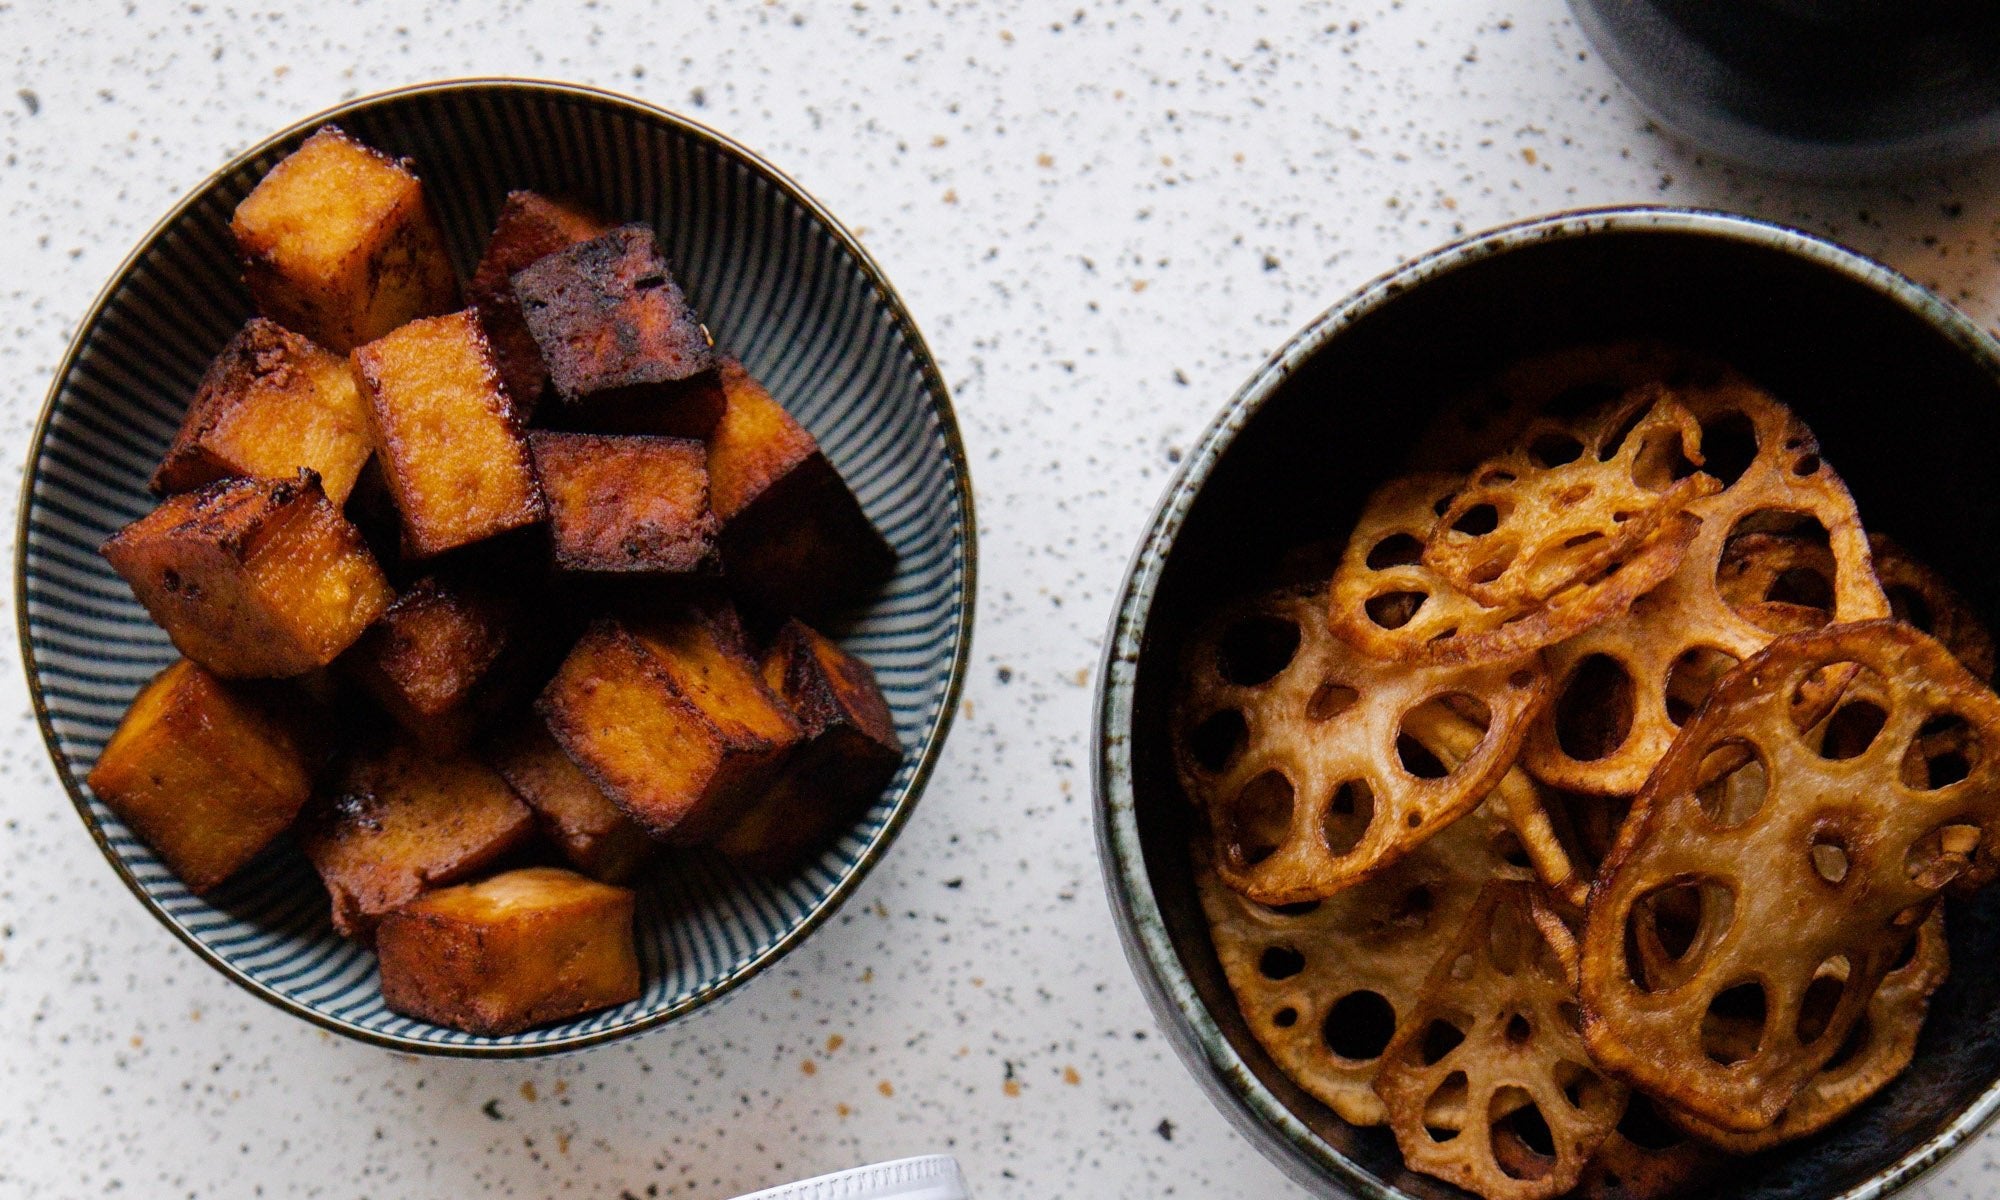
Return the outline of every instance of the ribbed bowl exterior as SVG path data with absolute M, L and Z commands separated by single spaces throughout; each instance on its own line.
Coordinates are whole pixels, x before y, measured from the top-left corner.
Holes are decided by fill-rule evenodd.
M 851 237 L 795 185 L 750 153 L 694 123 L 622 97 L 566 85 L 486 79 L 421 86 L 354 102 L 276 136 L 211 177 L 142 242 L 85 320 L 55 381 L 29 461 L 21 515 L 17 582 L 24 664 L 56 768 L 108 857 L 149 907 L 208 961 L 267 1000 L 340 1032 L 416 1052 L 522 1055 L 581 1047 L 654 1026 L 716 998 L 780 956 L 830 912 L 888 846 L 926 779 L 951 718 L 970 633 L 974 561 L 970 484 L 946 388 L 899 299 Z M 462 277 L 469 275 L 506 192 L 523 187 L 588 198 L 613 218 L 649 222 L 719 345 L 737 354 L 818 439 L 898 553 L 896 575 L 868 608 L 840 630 L 843 643 L 875 669 L 907 753 L 898 774 L 861 821 L 791 878 L 761 879 L 702 852 L 668 856 L 641 885 L 636 929 L 645 987 L 635 1003 L 509 1037 L 478 1037 L 403 1017 L 383 1007 L 372 954 L 332 933 L 324 890 L 294 847 L 282 844 L 208 897 L 194 897 L 82 782 L 137 689 L 175 656 L 170 643 L 96 551 L 107 536 L 153 507 L 146 485 L 209 361 L 253 310 L 228 237 L 231 212 L 266 171 L 327 119 L 374 146 L 414 159 Z

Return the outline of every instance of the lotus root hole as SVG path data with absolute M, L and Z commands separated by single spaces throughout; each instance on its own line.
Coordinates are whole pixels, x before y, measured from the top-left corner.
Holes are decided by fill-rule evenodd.
M 1922 888 L 1933 890 L 1942 888 L 1970 868 L 1981 844 L 1983 834 L 1979 825 L 1955 821 L 1934 828 L 1913 843 L 1906 855 L 1906 867 L 1910 880 Z
M 1856 699 L 1841 704 L 1826 721 L 1816 749 L 1821 756 L 1833 760 L 1844 760 L 1856 758 L 1867 752 L 1887 722 L 1888 712 L 1870 700 Z
M 1322 1037 L 1329 1051 L 1340 1058 L 1356 1062 L 1368 1062 L 1379 1057 L 1394 1035 L 1397 1016 L 1391 1003 L 1379 993 L 1364 989 L 1348 993 L 1332 1006 L 1322 1026 Z
M 1363 839 L 1375 817 L 1375 803 L 1372 789 L 1366 781 L 1357 779 L 1341 783 L 1330 797 L 1322 824 L 1322 834 L 1327 850 L 1336 857 L 1352 851 Z
M 1719 1065 L 1728 1066 L 1755 1057 L 1762 1042 L 1768 1015 L 1766 993 L 1761 981 L 1749 980 L 1719 991 L 1711 1000 L 1701 1024 L 1701 1044 L 1706 1057 Z
M 1802 1045 L 1811 1045 L 1825 1034 L 1839 1005 L 1852 971 L 1851 962 L 1844 956 L 1836 955 L 1821 963 L 1816 970 L 1801 999 L 1795 1026 L 1796 1040 Z
M 1552 430 L 1536 436 L 1527 447 L 1528 458 L 1534 464 L 1545 469 L 1563 465 L 1576 461 L 1582 454 L 1584 447 L 1578 439 L 1565 432 Z
M 1393 925 L 1421 929 L 1427 925 L 1435 904 L 1435 899 L 1430 889 L 1424 886 L 1416 886 L 1405 891 L 1388 915 L 1388 922 Z
M 1518 1012 L 1510 1015 L 1505 1025 L 1504 1036 L 1509 1044 L 1518 1047 L 1526 1044 L 1533 1035 L 1532 1024 L 1526 1016 Z
M 1321 683 L 1308 700 L 1306 707 L 1306 716 L 1313 722 L 1324 722 L 1346 711 L 1358 700 L 1359 694 L 1357 688 L 1330 680 Z
M 1526 689 L 1532 686 L 1536 681 L 1537 677 L 1535 673 L 1524 668 L 1512 672 L 1507 679 L 1509 687 L 1518 690 Z
M 1634 686 L 1631 676 L 1618 660 L 1606 654 L 1593 654 L 1583 659 L 1570 673 L 1557 700 L 1553 718 L 1557 742 L 1564 755 L 1579 761 L 1597 761 L 1615 752 L 1630 735 L 1634 712 Z
M 1802 477 L 1812 475 L 1820 469 L 1822 460 L 1816 455 L 1809 454 L 1800 457 L 1793 465 L 1793 474 Z
M 1737 827 L 1752 819 L 1762 809 L 1769 787 L 1768 769 L 1759 753 L 1745 741 L 1726 741 L 1709 750 L 1700 763 L 1697 775 L 1696 797 L 1700 810 L 1711 823 L 1725 829 Z
M 1258 907 L 1273 915 L 1285 918 L 1297 918 L 1313 914 L 1320 906 L 1321 902 L 1317 900 L 1308 900 L 1281 905 L 1258 905 Z
M 1211 715 L 1200 722 L 1189 736 L 1189 750 L 1197 768 L 1209 774 L 1219 774 L 1235 761 L 1247 743 L 1248 735 L 1247 721 L 1237 709 L 1225 709 Z
M 1443 1017 L 1435 1017 L 1427 1024 L 1422 1035 L 1412 1047 L 1413 1065 L 1428 1067 L 1436 1065 L 1464 1042 L 1466 1034 L 1462 1024 Z
M 1408 624 L 1428 599 L 1428 593 L 1413 591 L 1395 591 L 1379 594 L 1369 598 L 1363 606 L 1370 620 L 1379 627 L 1389 630 L 1399 629 Z
M 1721 413 L 1702 423 L 1703 470 L 1718 480 L 1725 488 L 1736 482 L 1755 459 L 1759 450 L 1754 422 L 1742 412 L 1733 410 Z
M 1707 697 L 1715 682 L 1739 661 L 1733 656 L 1711 647 L 1694 647 L 1680 654 L 1670 666 L 1665 683 L 1665 711 L 1670 722 L 1677 727 L 1685 723 Z
M 1590 1067 L 1568 1060 L 1557 1062 L 1554 1075 L 1571 1109 L 1581 1110 L 1592 1106 L 1607 1095 L 1607 1088 L 1603 1077 Z
M 1444 1143 L 1455 1139 L 1459 1134 L 1465 1118 L 1465 1109 L 1469 1096 L 1468 1078 L 1464 1071 L 1450 1072 L 1426 1100 L 1423 1119 L 1427 1136 L 1435 1143 Z
M 1555 1147 L 1553 1135 L 1544 1116 L 1527 1091 L 1516 1085 L 1505 1085 L 1495 1090 L 1489 1102 L 1495 1162 L 1508 1177 L 1519 1180 L 1541 1179 L 1555 1168 Z
M 1395 743 L 1399 762 L 1405 772 L 1418 779 L 1442 779 L 1450 774 L 1449 768 L 1432 752 L 1407 733 L 1400 733 Z
M 1935 632 L 1935 617 L 1928 599 L 1919 589 L 1908 585 L 1898 584 L 1886 587 L 1885 591 L 1894 617 L 1927 633 Z
M 1809 852 L 1813 870 L 1821 879 L 1830 884 L 1840 885 L 1848 875 L 1850 866 L 1847 846 L 1839 835 L 1823 832 L 1816 835 Z
M 1394 533 L 1380 540 L 1370 550 L 1365 560 L 1368 568 L 1379 571 L 1396 566 L 1412 565 L 1421 561 L 1424 543 L 1409 533 Z
M 1306 963 L 1304 954 L 1289 946 L 1270 946 L 1265 949 L 1259 959 L 1259 971 L 1266 979 L 1278 981 L 1294 977 L 1304 970 Z
M 1252 867 L 1270 857 L 1284 841 L 1290 829 L 1295 794 L 1293 784 L 1282 772 L 1274 769 L 1262 772 L 1245 784 L 1228 810 L 1225 831 L 1228 853 L 1238 868 Z
M 1274 1025 L 1280 1028 L 1291 1028 L 1297 1023 L 1298 1015 L 1296 1008 L 1287 1006 L 1279 1009 L 1273 1015 L 1272 1020 Z
M 1643 992 L 1658 993 L 1683 985 L 1699 971 L 1710 947 L 1718 942 L 1734 922 L 1734 895 L 1727 886 L 1712 880 L 1676 881 L 1647 893 L 1634 902 L 1627 915 L 1625 952 L 1630 981 Z
M 1963 717 L 1952 712 L 1932 716 L 1922 725 L 1905 751 L 1901 767 L 1901 778 L 1906 786 L 1923 791 L 1937 790 L 1960 782 L 1967 778 L 1980 760 L 1981 747 L 1971 726 Z
M 1451 530 L 1470 537 L 1482 537 L 1495 531 L 1499 526 L 1502 514 L 1495 504 L 1488 502 L 1480 502 L 1467 507 L 1451 524 Z
M 1218 671 L 1226 682 L 1240 687 L 1254 687 L 1270 681 L 1290 664 L 1300 645 L 1301 631 L 1293 621 L 1271 616 L 1254 616 L 1235 623 L 1224 632 L 1218 646 Z

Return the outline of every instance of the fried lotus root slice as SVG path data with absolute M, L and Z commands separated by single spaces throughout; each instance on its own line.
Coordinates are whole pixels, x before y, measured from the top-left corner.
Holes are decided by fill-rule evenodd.
M 1628 1090 L 1625 1107 L 1616 1125 L 1589 1161 L 1574 1193 L 1578 1200 L 1664 1200 L 1698 1194 L 1693 1190 L 1712 1180 L 1727 1159 L 1721 1152 L 1676 1127 L 1647 1096 Z
M 1523 764 L 1542 782 L 1566 790 L 1608 796 L 1634 795 L 1718 677 L 1780 636 L 1829 621 L 1847 623 L 1889 616 L 1889 605 L 1873 575 L 1868 544 L 1852 499 L 1821 455 L 1810 431 L 1780 403 L 1752 385 L 1730 378 L 1711 386 L 1682 390 L 1680 399 L 1702 424 L 1711 467 L 1723 471 L 1724 490 L 1691 503 L 1687 512 L 1700 520 L 1699 531 L 1672 576 L 1615 616 L 1548 651 L 1559 697 L 1534 725 L 1523 752 Z M 1746 615 L 1747 598 L 1733 606 L 1718 581 L 1727 552 L 1792 546 L 1792 542 L 1752 542 L 1759 533 L 1820 543 L 1833 565 L 1823 618 L 1801 604 L 1765 604 Z
M 1177 762 L 1187 794 L 1207 812 L 1217 873 L 1230 887 L 1263 904 L 1287 904 L 1323 898 L 1358 883 L 1403 856 L 1478 804 L 1508 771 L 1528 722 L 1546 698 L 1546 679 L 1532 655 L 1479 667 L 1409 667 L 1371 659 L 1332 636 L 1325 626 L 1325 595 L 1317 589 L 1284 589 L 1227 609 L 1196 636 L 1186 657 L 1174 731 Z M 1445 732 L 1474 717 L 1483 728 L 1470 750 L 1460 755 Z
M 1932 994 L 1948 976 L 1950 955 L 1940 908 L 1923 923 L 1909 947 L 1909 960 L 1885 976 L 1840 1049 L 1766 1130 L 1750 1133 L 1731 1132 L 1682 1113 L 1670 1117 L 1694 1136 L 1733 1154 L 1750 1155 L 1819 1132 L 1866 1101 L 1910 1065 Z M 1831 984 L 1823 986 L 1822 995 L 1831 994 Z
M 1195 847 L 1197 889 L 1218 958 L 1250 1032 L 1285 1075 L 1352 1125 L 1380 1125 L 1387 1117 L 1372 1085 L 1383 1049 L 1415 1005 L 1417 994 L 1447 943 L 1457 935 L 1485 883 L 1494 878 L 1529 879 L 1530 871 L 1516 864 L 1515 835 L 1493 803 L 1476 809 L 1374 877 L 1325 900 L 1273 909 L 1242 897 L 1216 877 L 1204 843 Z
M 1439 516 L 1427 538 L 1422 562 L 1459 590 L 1487 605 L 1536 604 L 1629 558 L 1691 501 L 1720 490 L 1716 478 L 1695 470 L 1702 462 L 1700 423 L 1665 390 L 1655 385 L 1577 421 L 1540 420 L 1525 429 L 1520 444 L 1475 468 L 1468 481 Z
M 1528 871 L 1555 894 L 1578 908 L 1586 901 L 1591 876 L 1579 866 L 1563 834 L 1563 817 L 1552 808 L 1556 800 L 1516 765 L 1508 769 L 1476 812 L 1490 812 L 1504 825 L 1500 848 L 1507 863 L 1518 871 Z M 1446 711 L 1430 708 L 1411 714 L 1407 732 L 1435 755 L 1447 769 L 1455 769 L 1476 751 L 1485 730 L 1476 722 L 1477 711 L 1460 712 L 1445 705 Z
M 1713 378 L 1727 370 L 1719 364 L 1658 341 L 1629 340 L 1568 347 L 1519 359 L 1446 403 L 1426 426 L 1409 458 L 1410 469 L 1464 472 L 1515 444 L 1527 426 L 1541 417 L 1572 418 L 1619 399 L 1634 388 L 1653 383 L 1679 384 L 1691 378 Z
M 1421 561 L 1425 540 L 1463 481 L 1455 475 L 1423 474 L 1394 479 L 1377 490 L 1364 506 L 1330 587 L 1330 625 L 1343 641 L 1372 657 L 1395 662 L 1433 664 L 1482 664 L 1513 658 L 1568 639 L 1620 613 L 1676 570 L 1699 528 L 1693 520 L 1677 516 L 1629 560 L 1537 604 L 1488 606 L 1454 587 Z
M 1532 885 L 1503 881 L 1490 884 L 1429 975 L 1409 1016 L 1387 1048 L 1375 1083 L 1407 1166 L 1495 1200 L 1540 1200 L 1565 1193 L 1578 1182 L 1590 1157 L 1613 1129 L 1624 1107 L 1625 1089 L 1595 1069 L 1577 1026 L 1574 946 L 1564 925 L 1535 901 Z
M 1874 534 L 1869 538 L 1875 574 L 1887 596 L 1893 615 L 1938 639 L 1974 676 L 1991 681 L 1996 665 L 1994 637 L 1970 605 L 1941 575 L 1911 555 L 1908 551 L 1884 535 Z
M 1606 1069 L 1678 1108 L 1727 1130 L 1749 1134 L 1767 1128 L 1837 1053 L 1880 983 L 1947 886 L 1966 892 L 1995 876 L 2000 835 L 2000 700 L 1932 638 L 1898 622 L 1882 619 L 1780 638 L 1719 681 L 1701 711 L 1688 722 L 1640 794 L 1592 891 L 1584 933 L 1581 987 L 1589 1047 Z M 1794 719 L 1795 696 L 1817 676 L 1846 663 L 1872 682 L 1819 726 L 1801 730 Z M 1850 704 L 1876 707 L 1868 737 L 1828 738 Z M 1914 771 L 1907 763 L 1955 729 L 1954 763 Z

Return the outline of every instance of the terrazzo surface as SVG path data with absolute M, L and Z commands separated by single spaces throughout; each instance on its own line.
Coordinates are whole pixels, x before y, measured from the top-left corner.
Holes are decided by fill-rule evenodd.
M 0 484 L 11 497 L 49 375 L 96 288 L 153 220 L 215 165 L 278 126 L 355 94 L 432 77 L 510 72 L 621 88 L 724 129 L 792 174 L 856 230 L 904 293 L 954 391 L 976 478 L 983 568 L 972 676 L 940 771 L 895 850 L 827 929 L 720 1009 L 636 1042 L 548 1062 L 417 1061 L 337 1039 L 261 1005 L 205 968 L 132 901 L 74 817 L 35 734 L 11 637 L 1 641 L 0 817 L 0 1196 L 722 1196 L 867 1160 L 938 1150 L 959 1156 L 980 1199 L 1300 1196 L 1212 1110 L 1158 1035 L 1118 949 L 1094 856 L 1087 792 L 1092 671 L 1129 550 L 1176 461 L 1226 396 L 1295 327 L 1369 278 L 1458 234 L 1561 208 L 1636 200 L 1711 205 L 1793 222 L 1888 260 L 1992 324 L 2000 317 L 2000 166 L 1847 191 L 1772 183 L 1708 162 L 1653 130 L 1582 43 L 1560 3 L 887 3 L 320 5 L 290 10 L 135 2 L 105 5 L 0 4 L 0 154 Z M 1915 1192 L 1929 1200 L 2000 1192 L 2000 1142 L 1989 1136 Z

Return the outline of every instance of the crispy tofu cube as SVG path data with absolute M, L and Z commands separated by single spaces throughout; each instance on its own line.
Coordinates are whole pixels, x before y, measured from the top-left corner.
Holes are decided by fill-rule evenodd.
M 548 386 L 562 406 L 574 410 L 563 418 L 602 431 L 643 432 L 692 437 L 706 436 L 721 413 L 721 397 L 714 380 L 717 361 L 705 331 L 661 255 L 651 227 L 633 223 L 543 257 L 513 277 L 513 289 L 548 372 Z
M 457 576 L 428 575 L 399 596 L 341 662 L 401 727 L 435 754 L 448 754 L 466 747 L 484 723 L 534 682 L 525 669 L 527 654 L 522 606 L 510 594 Z
M 484 870 L 531 839 L 536 828 L 533 814 L 493 768 L 469 754 L 437 758 L 413 743 L 401 740 L 354 751 L 332 786 L 314 801 L 303 822 L 305 851 L 331 895 L 333 927 L 344 936 L 367 938 L 380 918 L 434 887 L 458 882 Z
M 654 837 L 681 845 L 703 842 L 733 823 L 775 775 L 802 734 L 798 723 L 760 678 L 756 664 L 715 621 L 692 611 L 638 630 L 608 619 L 594 624 L 576 644 L 536 704 L 554 737 L 573 761 L 623 811 Z
M 889 708 L 869 665 L 795 619 L 781 629 L 761 662 L 765 683 L 784 700 L 804 730 L 804 739 L 775 785 L 754 803 L 744 817 L 715 841 L 718 849 L 736 861 L 762 871 L 777 873 L 798 865 L 859 816 L 878 797 L 901 763 L 902 753 Z
M 287 721 L 273 709 L 273 698 L 243 685 L 231 685 L 183 658 L 166 668 L 140 691 L 87 778 L 91 789 L 160 855 L 170 870 L 195 894 L 204 894 L 243 867 L 291 824 L 312 792 L 312 762 Z
M 896 556 L 813 438 L 737 361 L 727 360 L 719 373 L 728 402 L 708 444 L 711 502 L 721 526 L 722 555 L 732 588 L 743 598 L 778 615 L 818 616 L 863 599 L 892 571 Z
M 520 304 L 512 289 L 511 276 L 549 254 L 603 234 L 611 228 L 609 222 L 580 205 L 525 190 L 508 193 L 491 236 L 474 273 L 469 290 L 470 299 L 483 324 L 507 390 L 518 416 L 524 420 L 533 412 L 547 382 L 547 368 L 521 314 Z
M 480 882 L 440 889 L 389 915 L 382 923 L 377 941 L 383 1002 L 395 1012 L 481 1035 L 506 1034 L 636 1000 L 642 984 L 633 935 L 634 893 L 559 868 L 535 867 L 514 870 Z
M 491 760 L 515 791 L 535 810 L 544 830 L 566 858 L 580 870 L 607 883 L 625 883 L 655 852 L 656 844 L 569 759 L 540 720 L 530 717 L 508 732 L 494 747 Z
M 101 551 L 183 655 L 224 677 L 290 677 L 325 665 L 354 642 L 394 599 L 392 589 L 358 533 L 327 500 L 315 475 L 307 469 L 291 480 L 228 479 L 172 498 L 107 541 Z
M 253 318 L 235 336 L 206 371 L 175 441 L 151 480 L 152 490 L 162 495 L 189 490 L 228 476 L 292 478 L 302 466 L 316 471 L 331 503 L 342 506 L 373 449 L 368 420 L 347 360 L 264 318 Z
M 456 306 L 457 282 L 422 184 L 408 164 L 364 145 L 331 124 L 319 130 L 269 172 L 235 210 L 231 227 L 251 294 L 262 314 L 342 355 L 411 320 L 449 311 Z
M 525 441 L 520 433 L 477 317 L 469 311 L 415 321 L 354 351 L 353 364 L 364 393 L 388 485 L 402 516 L 405 547 L 415 557 L 427 557 L 541 521 L 544 509 Z
M 558 569 L 592 573 L 685 575 L 717 572 L 716 521 L 710 508 L 706 450 L 699 441 L 665 437 L 585 434 L 538 431 L 529 436 L 533 460 L 546 499 L 553 558 Z

